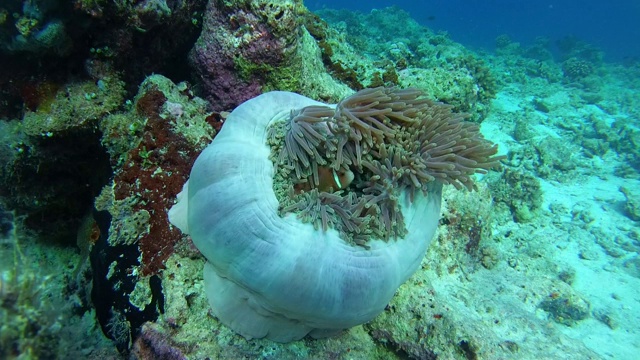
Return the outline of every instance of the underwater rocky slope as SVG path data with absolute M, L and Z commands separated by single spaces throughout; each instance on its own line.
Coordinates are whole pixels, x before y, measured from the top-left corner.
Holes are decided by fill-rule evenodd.
M 365 14 L 328 10 L 313 15 L 298 1 L 143 1 L 134 3 L 78 0 L 71 5 L 36 0 L 37 7 L 10 5 L 0 7 L 0 52 L 0 240 L 0 344 L 1 358 L 180 358 L 443 359 L 558 358 L 568 353 L 578 359 L 631 359 L 638 348 L 638 290 L 640 283 L 640 195 L 637 190 L 640 178 L 640 63 L 606 64 L 600 50 L 571 37 L 555 44 L 544 38 L 524 47 L 503 35 L 496 40 L 496 53 L 478 53 L 420 25 L 399 8 L 389 8 Z M 445 186 L 439 228 L 418 270 L 397 292 L 380 316 L 333 337 L 282 344 L 263 339 L 246 340 L 219 322 L 210 312 L 202 279 L 203 258 L 190 240 L 168 222 L 167 215 L 198 154 L 216 137 L 230 111 L 243 101 L 270 90 L 292 91 L 322 102 L 334 103 L 360 89 L 381 86 L 415 87 L 464 114 L 507 156 L 500 170 L 476 177 L 476 191 L 461 191 Z

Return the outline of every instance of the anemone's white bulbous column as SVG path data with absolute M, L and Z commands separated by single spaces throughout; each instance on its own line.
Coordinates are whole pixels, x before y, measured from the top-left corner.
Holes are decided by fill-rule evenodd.
M 278 214 L 278 202 L 273 190 L 274 167 L 269 159 L 270 149 L 266 144 L 267 127 L 272 121 L 286 119 L 292 110 L 312 105 L 325 105 L 297 94 L 285 92 L 271 92 L 243 103 L 231 113 L 220 132 L 198 158 L 178 202 L 170 212 L 170 221 L 190 236 L 207 260 L 204 271 L 206 292 L 214 313 L 222 322 L 247 338 L 266 338 L 283 342 L 299 339 L 308 334 L 319 337 L 369 321 L 383 310 L 398 287 L 416 271 L 437 227 L 439 217 L 442 185 L 438 182 L 430 183 L 427 197 L 418 192 L 410 204 L 405 195 L 400 203 L 408 234 L 402 239 L 388 241 L 370 240 L 368 249 L 346 243 L 335 230 L 316 230 L 311 224 L 302 222 L 291 213 L 281 218 Z

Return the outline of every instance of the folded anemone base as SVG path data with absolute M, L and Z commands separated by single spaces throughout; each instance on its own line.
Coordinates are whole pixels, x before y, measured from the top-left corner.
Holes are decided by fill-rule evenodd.
M 401 194 L 399 203 L 408 233 L 401 239 L 381 240 L 371 239 L 365 247 L 353 245 L 342 239 L 337 231 L 331 228 L 325 231 L 303 222 L 294 214 L 279 215 L 279 205 L 273 189 L 274 167 L 267 142 L 267 128 L 273 121 L 288 121 L 293 111 L 314 105 L 326 105 L 294 93 L 284 92 L 270 92 L 245 102 L 231 113 L 221 131 L 195 162 L 190 178 L 169 214 L 170 221 L 190 236 L 207 260 L 204 270 L 205 291 L 214 314 L 223 323 L 246 338 L 267 338 L 281 343 L 296 340 L 307 335 L 325 337 L 370 320 L 383 311 L 399 286 L 416 271 L 435 232 L 439 219 L 442 185 L 438 180 L 428 184 L 428 191 L 415 193 L 411 202 L 408 193 Z

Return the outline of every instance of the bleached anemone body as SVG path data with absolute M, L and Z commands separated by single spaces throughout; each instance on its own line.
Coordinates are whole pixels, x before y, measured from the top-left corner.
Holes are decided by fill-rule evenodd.
M 472 174 L 497 166 L 496 149 L 479 134 L 477 126 L 463 121 L 463 116 L 452 114 L 449 107 L 426 100 L 418 90 L 377 88 L 360 91 L 336 105 L 326 105 L 294 93 L 270 92 L 245 102 L 232 112 L 221 131 L 197 159 L 188 181 L 169 215 L 171 222 L 190 236 L 207 260 L 204 271 L 205 289 L 214 314 L 226 325 L 247 338 L 266 338 L 283 342 L 299 339 L 308 334 L 314 337 L 326 336 L 370 320 L 382 311 L 398 287 L 415 272 L 435 232 L 439 218 L 442 184 L 473 189 Z

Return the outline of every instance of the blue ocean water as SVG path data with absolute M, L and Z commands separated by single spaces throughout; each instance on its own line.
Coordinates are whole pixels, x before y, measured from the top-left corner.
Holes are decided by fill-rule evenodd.
M 506 34 L 523 45 L 530 45 L 536 37 L 545 36 L 554 41 L 570 36 L 575 36 L 602 49 L 608 61 L 621 61 L 640 57 L 640 1 L 634 0 L 600 1 L 596 0 L 578 1 L 573 0 L 547 1 L 505 0 L 429 0 L 425 1 L 397 0 L 345 1 L 339 0 L 313 0 L 304 2 L 312 11 L 324 8 L 356 10 L 366 13 L 375 8 L 382 8 L 395 5 L 409 12 L 415 20 L 435 31 L 446 31 L 451 35 L 452 39 L 470 48 L 490 50 L 494 48 L 495 38 L 500 35 Z

